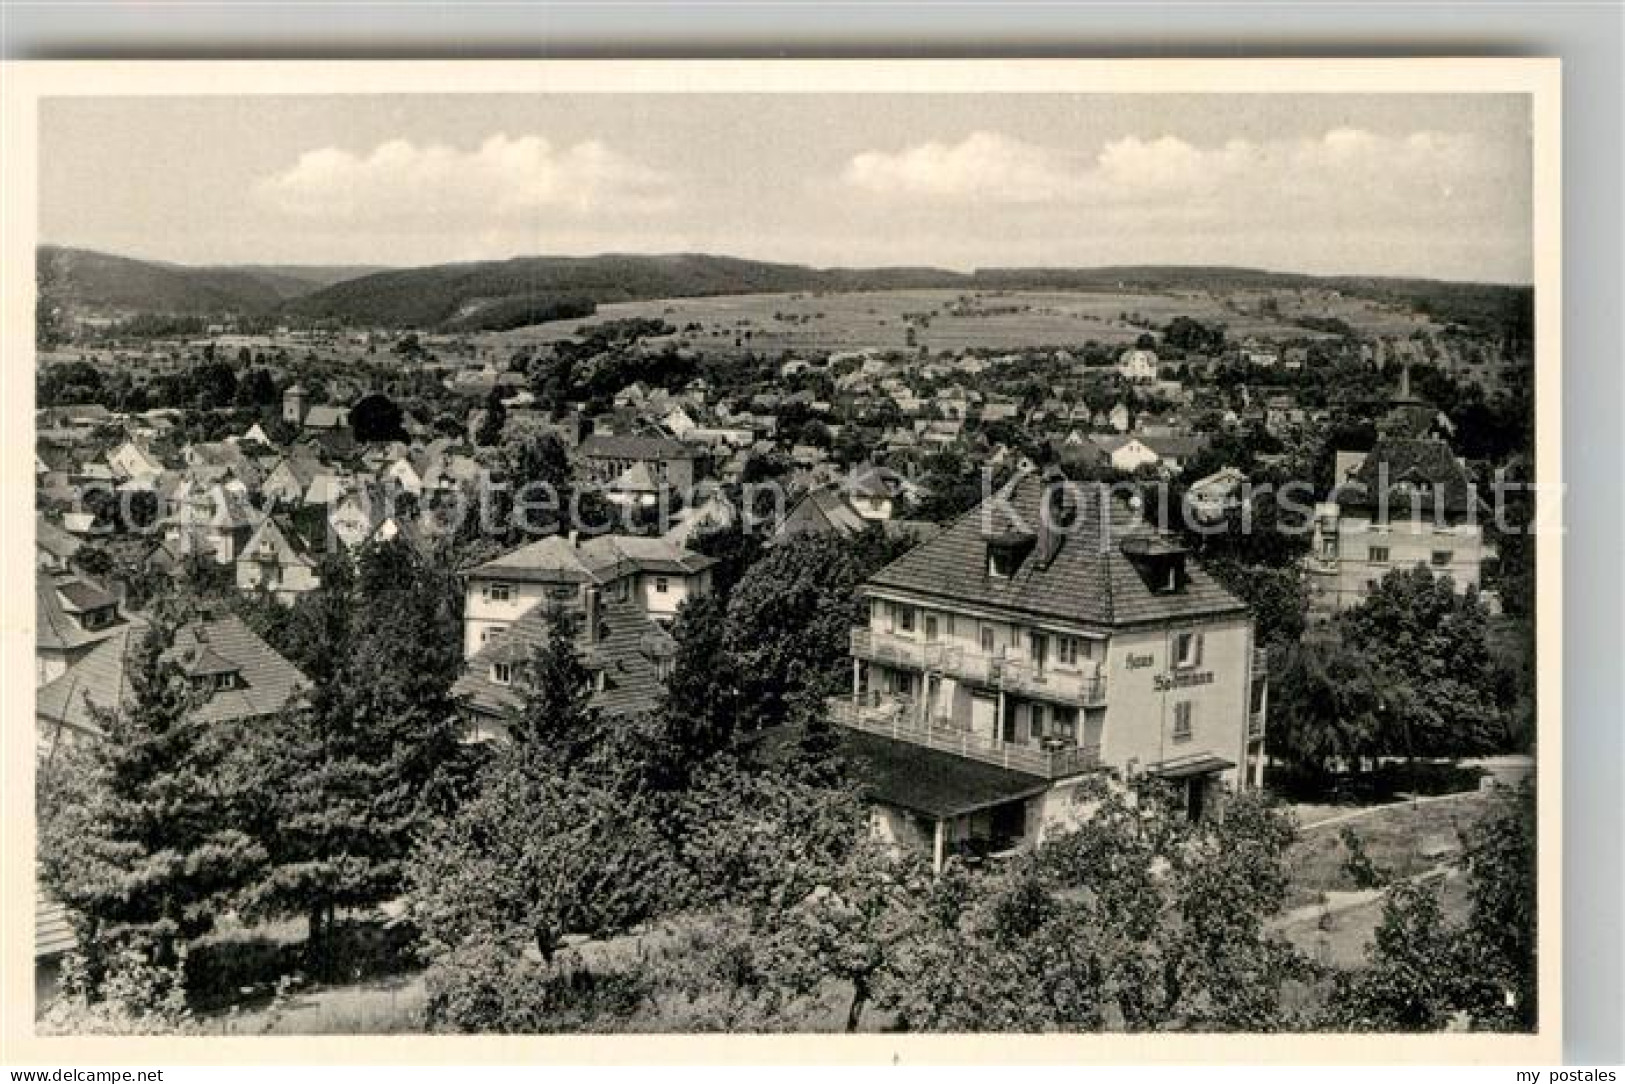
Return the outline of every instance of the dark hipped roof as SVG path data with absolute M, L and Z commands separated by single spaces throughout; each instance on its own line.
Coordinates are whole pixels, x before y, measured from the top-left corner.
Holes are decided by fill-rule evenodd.
M 607 715 L 625 715 L 654 710 L 658 705 L 663 687 L 655 660 L 672 656 L 675 646 L 670 636 L 633 603 L 606 598 L 601 601 L 597 640 L 584 643 L 585 628 L 578 639 L 583 666 L 604 674 L 604 687 L 593 695 L 592 704 Z M 512 665 L 515 679 L 520 679 L 522 667 L 549 640 L 550 614 L 547 606 L 535 605 L 499 638 L 487 644 L 469 660 L 467 670 L 453 686 L 453 696 L 466 706 L 488 714 L 502 716 L 516 711 L 523 705 L 523 690 L 517 686 L 497 684 L 490 676 L 493 664 L 500 662 Z
M 580 445 L 580 455 L 590 458 L 637 459 L 642 460 L 691 459 L 698 457 L 695 449 L 672 438 L 655 436 L 620 434 L 595 434 L 586 438 Z
M 1388 439 L 1377 443 L 1338 494 L 1339 503 L 1346 507 L 1376 507 L 1383 486 L 1388 487 L 1388 507 L 1408 511 L 1410 499 L 1393 491 L 1402 484 L 1421 482 L 1430 485 L 1435 498 L 1450 512 L 1466 512 L 1472 504 L 1471 479 L 1446 442 L 1430 439 Z M 1430 509 L 1434 506 L 1430 501 L 1418 501 L 1419 508 Z
M 841 728 L 842 749 L 853 773 L 868 799 L 938 819 L 949 818 L 1036 795 L 1048 790 L 1049 783 L 1041 777 L 1007 769 L 887 737 Z
M 987 544 L 981 507 L 965 515 L 938 535 L 879 571 L 868 582 L 867 589 L 894 590 L 942 601 L 1023 613 L 1031 616 L 1102 627 L 1246 612 L 1245 605 L 1220 585 L 1192 559 L 1186 559 L 1186 581 L 1177 593 L 1157 593 L 1133 560 L 1122 552 L 1122 543 L 1129 538 L 1156 538 L 1156 532 L 1136 513 L 1112 498 L 1106 485 L 1073 484 L 1081 502 L 1078 515 L 1054 557 L 1046 564 L 1038 546 L 1034 546 L 1010 579 L 990 577 L 987 566 Z M 995 502 L 986 519 L 994 537 L 1020 526 L 1036 533 L 1044 483 L 1034 474 L 1020 476 L 1008 489 L 1008 503 L 1018 521 Z
M 228 615 L 194 622 L 178 631 L 172 651 L 180 653 L 183 669 L 190 660 L 208 657 L 220 660 L 211 667 L 239 675 L 235 688 L 216 691 L 197 709 L 196 718 L 206 722 L 232 721 L 274 714 L 295 698 L 309 684 L 305 676 L 248 628 L 238 616 Z M 90 706 L 114 710 L 128 693 L 125 664 L 137 642 L 131 637 L 145 635 L 146 625 L 138 621 L 117 627 L 113 634 L 59 676 L 36 691 L 36 713 L 40 719 L 91 733 L 98 731 Z
M 608 583 L 634 572 L 680 575 L 694 575 L 716 564 L 716 559 L 687 550 L 667 539 L 625 535 L 606 535 L 584 541 L 574 541 L 562 535 L 552 535 L 504 554 L 471 570 L 470 575 L 486 578 L 498 577 L 529 582 L 562 583 Z

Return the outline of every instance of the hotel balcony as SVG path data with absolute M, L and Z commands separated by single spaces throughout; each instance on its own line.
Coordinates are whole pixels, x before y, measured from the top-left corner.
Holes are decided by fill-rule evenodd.
M 828 701 L 831 722 L 848 728 L 961 756 L 988 764 L 1049 779 L 1058 779 L 1100 769 L 1100 746 L 1031 745 L 1005 742 L 939 721 L 922 718 L 919 702 L 907 698 L 871 695 L 864 698 L 836 697 Z
M 939 673 L 974 684 L 1048 702 L 1077 707 L 1103 706 L 1107 698 L 1107 684 L 1105 674 L 1077 672 L 1051 666 L 1039 670 L 1028 660 L 989 655 L 942 643 L 929 643 L 863 628 L 854 628 L 851 633 L 851 652 L 854 657 L 896 667 Z

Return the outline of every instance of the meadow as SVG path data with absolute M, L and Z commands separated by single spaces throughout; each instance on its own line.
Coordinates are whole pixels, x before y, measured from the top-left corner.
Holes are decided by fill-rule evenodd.
M 747 294 L 602 304 L 594 316 L 500 333 L 515 346 L 569 338 L 581 327 L 632 318 L 659 318 L 678 328 L 689 345 L 715 353 L 748 348 L 758 353 L 835 352 L 863 349 L 953 351 L 1072 347 L 1089 341 L 1122 346 L 1182 315 L 1227 326 L 1231 339 L 1316 338 L 1318 333 L 1263 315 L 1238 311 L 1206 291 L 1143 293 L 1056 291 L 965 291 L 924 289 L 874 292 Z

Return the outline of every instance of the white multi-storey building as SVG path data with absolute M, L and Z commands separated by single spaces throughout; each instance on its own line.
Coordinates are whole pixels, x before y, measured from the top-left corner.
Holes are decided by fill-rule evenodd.
M 1215 786 L 1254 787 L 1262 780 L 1266 679 L 1249 609 L 1202 570 L 1180 545 L 1157 533 L 1100 485 L 1044 482 L 1030 474 L 1017 479 L 1004 493 L 874 575 L 864 587 L 869 622 L 852 633 L 853 691 L 830 702 L 833 720 L 846 727 L 849 752 L 864 769 L 878 830 L 899 844 L 933 850 L 939 865 L 951 848 L 1032 844 L 1048 824 L 1065 823 L 1077 815 L 1076 786 L 1091 773 L 1155 774 L 1183 786 L 1191 815 L 1199 817 Z

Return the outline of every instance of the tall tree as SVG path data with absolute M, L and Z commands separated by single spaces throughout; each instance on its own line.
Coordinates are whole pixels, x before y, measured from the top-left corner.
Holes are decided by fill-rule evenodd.
M 1511 706 L 1492 703 L 1493 664 L 1487 636 L 1488 616 L 1475 589 L 1459 595 L 1448 577 L 1438 577 L 1425 567 L 1390 572 L 1361 603 L 1341 615 L 1340 626 L 1350 640 L 1376 661 L 1392 691 L 1392 701 L 1402 706 L 1394 713 L 1395 728 L 1385 734 L 1385 754 L 1415 756 L 1459 756 L 1488 751 L 1507 730 L 1499 717 Z
M 40 865 L 43 884 L 75 914 L 80 946 L 98 972 L 110 952 L 139 942 L 149 946 L 155 966 L 173 967 L 185 942 L 208 931 L 236 892 L 257 875 L 266 857 L 262 848 L 232 820 L 230 796 L 221 792 L 221 765 L 240 737 L 237 727 L 201 724 L 194 715 L 206 694 L 187 678 L 170 652 L 179 622 L 160 615 L 132 648 L 125 667 L 130 693 L 123 705 L 92 712 L 101 735 L 82 744 L 70 761 L 41 774 Z
M 405 857 L 430 820 L 450 806 L 462 760 L 450 687 L 461 667 L 456 583 L 449 573 L 428 564 L 402 541 L 364 547 L 351 574 L 342 560 L 331 562 L 320 588 L 300 601 L 303 623 L 292 632 L 296 652 L 312 656 L 307 673 L 315 680 L 308 710 L 286 712 L 243 744 L 231 767 L 242 781 L 242 816 L 270 855 L 269 872 L 245 894 L 249 913 L 302 914 L 309 919 L 311 961 L 318 970 L 327 964 L 328 933 L 340 908 L 370 907 L 398 896 L 405 887 Z
M 874 528 L 853 538 L 803 533 L 778 545 L 744 575 L 730 597 L 724 646 L 729 666 L 735 670 L 741 691 L 742 715 L 750 724 L 765 726 L 787 721 L 798 705 L 840 691 L 849 672 L 849 629 L 863 623 L 864 610 L 856 590 L 868 576 L 900 552 L 902 547 Z

